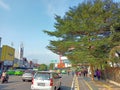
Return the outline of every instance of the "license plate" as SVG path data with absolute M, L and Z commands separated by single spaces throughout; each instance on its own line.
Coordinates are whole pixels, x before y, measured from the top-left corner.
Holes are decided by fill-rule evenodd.
M 38 86 L 45 86 L 45 83 L 38 83 Z

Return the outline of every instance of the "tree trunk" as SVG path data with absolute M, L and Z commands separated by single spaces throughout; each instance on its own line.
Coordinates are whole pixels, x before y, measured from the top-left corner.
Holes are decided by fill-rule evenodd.
M 90 65 L 91 71 L 91 75 L 92 73 L 91 79 L 94 80 L 94 72 L 93 65 Z

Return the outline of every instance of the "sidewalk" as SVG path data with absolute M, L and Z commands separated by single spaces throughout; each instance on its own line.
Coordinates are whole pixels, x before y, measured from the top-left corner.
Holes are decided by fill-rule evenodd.
M 80 88 L 78 89 L 74 89 L 77 90 L 120 90 L 120 86 L 112 84 L 107 81 L 103 80 L 97 80 L 97 78 L 94 78 L 94 81 L 90 79 L 92 78 L 88 77 L 79 76 L 78 78 L 77 76 L 78 81 L 78 85 L 79 84 L 77 88 Z M 77 81 L 76 80 L 76 82 L 77 82 Z

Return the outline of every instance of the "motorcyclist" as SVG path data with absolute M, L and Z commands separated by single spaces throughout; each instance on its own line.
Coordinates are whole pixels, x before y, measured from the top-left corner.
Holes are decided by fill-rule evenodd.
M 2 77 L 6 77 L 6 71 L 3 71 L 2 76 Z
M 7 81 L 8 82 L 9 77 L 7 73 L 5 72 L 7 71 L 3 71 L 2 76 L 2 77 L 4 81 L 2 82 Z

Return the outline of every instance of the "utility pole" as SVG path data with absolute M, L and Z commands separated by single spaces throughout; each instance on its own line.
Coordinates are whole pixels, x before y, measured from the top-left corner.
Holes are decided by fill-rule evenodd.
M 1 40 L 2 38 L 0 36 L 0 48 L 1 46 Z

